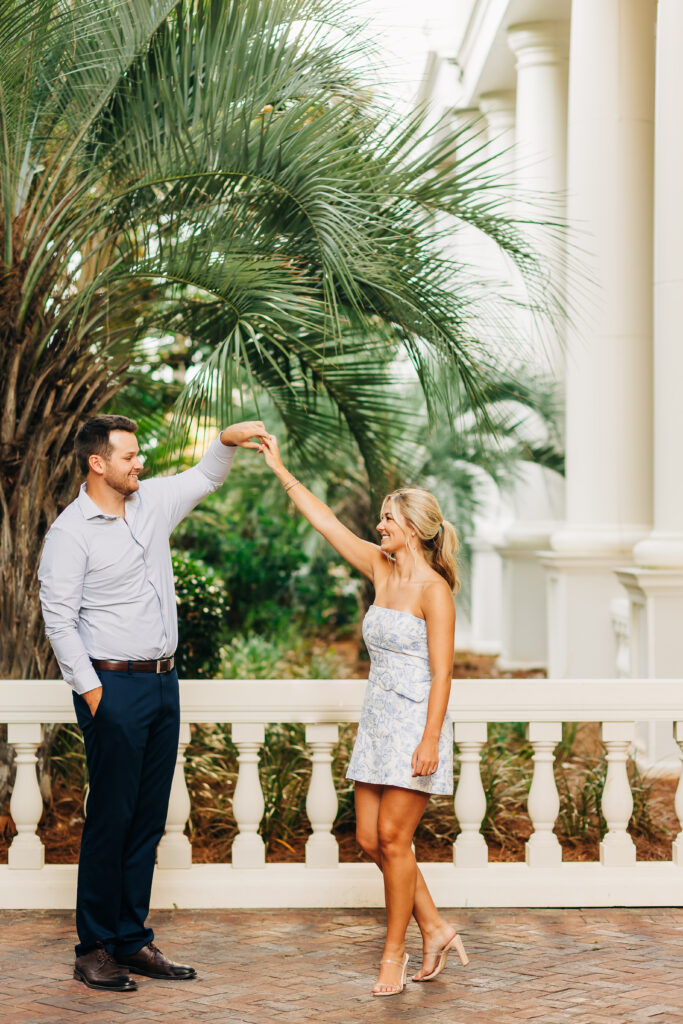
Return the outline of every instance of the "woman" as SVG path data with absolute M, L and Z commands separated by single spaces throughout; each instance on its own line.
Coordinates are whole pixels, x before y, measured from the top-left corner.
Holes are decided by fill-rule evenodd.
M 442 517 L 436 498 L 419 489 L 401 489 L 385 498 L 378 527 L 380 546 L 358 538 L 283 466 L 275 436 L 269 435 L 259 449 L 296 506 L 323 537 L 351 564 L 374 582 L 375 598 L 363 622 L 363 633 L 371 658 L 371 671 L 347 778 L 354 779 L 358 842 L 383 872 L 387 914 L 387 934 L 374 996 L 390 996 L 404 991 L 408 959 L 404 946 L 409 917 L 414 914 L 423 938 L 423 963 L 413 981 L 430 981 L 443 970 L 449 951 L 455 948 L 463 964 L 469 962 L 456 930 L 440 916 L 419 870 L 410 844 L 431 793 L 452 794 L 452 729 L 447 713 L 453 659 L 455 613 L 452 592 L 458 585 L 455 560 L 457 539 L 454 528 Z

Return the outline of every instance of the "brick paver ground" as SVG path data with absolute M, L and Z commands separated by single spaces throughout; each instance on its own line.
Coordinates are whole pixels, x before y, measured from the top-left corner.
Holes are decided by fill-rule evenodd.
M 683 910 L 655 909 L 568 910 L 456 910 L 447 916 L 458 924 L 472 961 L 466 969 L 454 957 L 438 980 L 426 985 L 409 984 L 403 995 L 382 1000 L 369 996 L 381 950 L 384 915 L 379 911 L 192 911 L 154 912 L 152 920 L 162 950 L 197 967 L 200 977 L 192 982 L 163 983 L 140 979 L 138 993 L 111 995 L 94 992 L 72 979 L 73 914 L 65 912 L 0 912 L 0 1020 L 5 1024 L 120 1024 L 164 1021 L 175 1024 L 307 1024 L 392 1024 L 405 1021 L 420 1024 L 642 1024 L 683 1024 Z M 419 944 L 416 929 L 410 928 L 411 967 L 417 968 Z

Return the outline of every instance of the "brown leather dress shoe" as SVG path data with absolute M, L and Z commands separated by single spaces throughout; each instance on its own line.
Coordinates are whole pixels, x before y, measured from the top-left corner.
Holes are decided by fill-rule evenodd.
M 90 988 L 111 991 L 137 991 L 137 984 L 107 950 L 99 944 L 95 949 L 77 958 L 74 967 L 74 978 L 82 982 Z
M 195 968 L 171 962 L 151 941 L 134 954 L 128 956 L 115 958 L 119 964 L 129 969 L 133 973 L 160 980 L 190 980 L 196 977 Z

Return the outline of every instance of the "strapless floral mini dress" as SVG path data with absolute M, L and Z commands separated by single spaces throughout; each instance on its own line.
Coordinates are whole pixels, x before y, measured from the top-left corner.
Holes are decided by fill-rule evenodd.
M 363 621 L 363 636 L 371 658 L 371 668 L 359 722 L 357 736 L 347 773 L 349 779 L 373 784 L 394 786 L 434 794 L 451 794 L 453 790 L 453 732 L 449 715 L 445 716 L 439 740 L 439 766 L 432 776 L 412 777 L 411 757 L 422 738 L 426 721 L 431 680 L 428 652 L 426 622 L 412 614 L 372 604 Z

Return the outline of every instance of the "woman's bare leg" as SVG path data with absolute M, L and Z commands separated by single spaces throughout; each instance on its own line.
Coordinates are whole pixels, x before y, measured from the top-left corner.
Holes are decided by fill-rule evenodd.
M 381 800 L 386 787 L 358 782 L 355 787 L 356 825 L 356 834 L 360 846 L 382 870 L 382 859 L 379 838 L 379 823 Z M 454 932 L 454 928 L 444 920 L 436 907 L 420 870 L 416 867 L 416 876 L 412 912 L 420 929 L 423 939 L 423 952 L 439 949 L 448 942 Z M 423 955 L 423 966 L 415 977 L 430 973 L 436 962 L 435 956 Z M 422 794 L 416 794 L 424 800 L 420 818 L 427 803 Z

